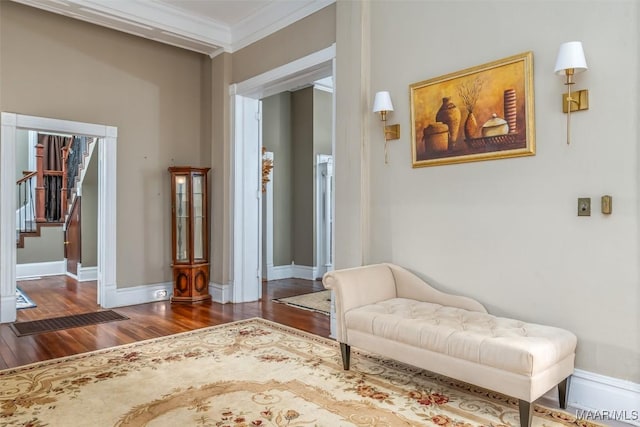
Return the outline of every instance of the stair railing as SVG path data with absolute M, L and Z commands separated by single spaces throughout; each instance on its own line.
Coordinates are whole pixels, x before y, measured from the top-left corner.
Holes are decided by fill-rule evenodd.
M 76 138 L 73 138 L 68 146 L 62 147 L 62 185 L 60 197 L 60 204 L 61 202 L 60 211 L 61 219 L 65 218 L 69 208 L 68 203 L 69 203 L 70 189 L 74 187 L 69 182 L 69 178 L 70 176 L 74 178 L 77 173 L 78 164 L 69 164 L 69 160 L 74 158 L 72 155 L 70 158 L 70 153 L 75 153 L 73 147 Z
M 83 155 L 86 150 L 87 141 L 85 137 L 73 137 L 70 144 L 62 148 L 62 170 L 44 170 L 44 144 L 36 144 L 36 150 L 35 195 L 35 222 L 63 222 L 69 210 L 69 205 L 72 201 L 71 192 L 75 185 L 76 177 L 78 176 L 80 164 L 83 162 Z M 47 189 L 57 187 L 60 189 L 60 197 L 55 206 L 50 205 L 45 196 Z M 56 207 L 60 208 L 58 213 Z
M 17 233 L 28 232 L 32 232 L 36 231 L 36 214 L 35 212 L 36 206 L 34 202 L 34 191 L 36 187 L 37 171 L 30 172 L 26 171 L 22 173 L 25 175 L 16 182 L 17 188 L 17 200 L 18 208 L 16 211 L 16 228 Z
M 45 199 L 44 176 L 44 163 L 43 159 L 44 155 L 44 145 L 40 143 L 36 145 L 36 168 L 37 174 L 35 191 L 36 199 L 36 208 L 35 212 L 36 216 L 36 222 L 46 222 L 45 213 Z

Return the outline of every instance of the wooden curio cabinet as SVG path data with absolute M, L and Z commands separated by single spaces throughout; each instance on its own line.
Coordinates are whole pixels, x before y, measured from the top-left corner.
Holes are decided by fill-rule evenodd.
M 208 291 L 209 279 L 209 250 L 207 184 L 207 174 L 210 168 L 180 167 L 170 167 L 169 171 L 171 175 L 172 251 L 173 289 L 172 302 L 197 302 L 211 299 Z

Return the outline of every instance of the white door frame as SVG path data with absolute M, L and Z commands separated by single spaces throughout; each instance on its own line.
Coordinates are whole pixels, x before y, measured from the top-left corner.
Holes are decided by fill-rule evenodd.
M 261 163 L 260 141 L 250 135 L 257 135 L 260 131 L 246 126 L 258 126 L 259 121 L 246 120 L 246 109 L 264 97 L 279 93 L 333 74 L 336 48 L 336 44 L 242 82 L 230 85 L 231 139 L 231 162 L 232 178 L 230 183 L 232 197 L 231 216 L 233 223 L 232 232 L 231 269 L 232 302 L 242 302 L 255 301 L 261 298 L 261 277 L 260 264 L 261 238 L 261 194 L 258 180 L 253 180 L 253 172 L 249 168 L 255 168 L 258 172 Z M 246 203 L 257 198 L 257 202 L 255 215 L 246 215 Z M 255 275 L 259 276 L 254 280 Z
M 269 176 L 269 180 L 266 184 L 262 199 L 263 206 L 262 209 L 262 223 L 263 225 L 262 236 L 264 236 L 264 241 L 262 242 L 263 252 L 262 278 L 269 281 L 273 274 L 273 194 L 274 169 L 271 169 Z M 275 164 L 274 156 L 274 152 L 265 152 L 263 158 L 265 160 L 270 160 L 272 165 Z
M 332 250 L 333 196 L 333 155 L 328 155 L 320 154 L 316 156 L 315 169 L 315 190 L 314 211 L 315 222 L 314 226 L 315 230 L 315 261 L 316 271 L 314 271 L 314 278 L 321 277 L 327 272 L 333 270 Z
M 16 130 L 21 129 L 91 136 L 98 138 L 98 246 L 97 303 L 104 307 L 112 307 L 115 301 L 116 288 L 116 193 L 117 127 L 2 112 L 0 118 L 0 190 L 1 194 L 0 219 L 0 323 L 16 321 L 16 252 L 15 193 L 15 160 Z

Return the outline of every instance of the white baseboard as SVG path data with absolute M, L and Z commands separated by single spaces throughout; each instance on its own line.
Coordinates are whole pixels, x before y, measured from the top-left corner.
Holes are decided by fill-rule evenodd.
M 66 263 L 64 259 L 60 261 L 47 262 L 16 264 L 16 279 L 18 280 L 25 279 L 36 276 L 43 276 L 62 275 L 66 274 Z
M 585 419 L 597 422 L 605 422 L 615 420 L 640 427 L 640 384 L 635 383 L 582 370 L 576 369 L 571 379 L 569 390 L 569 405 L 582 410 L 576 415 L 580 415 Z
M 314 267 L 291 264 L 292 265 L 272 266 L 267 266 L 267 280 L 275 280 L 291 278 L 296 278 L 308 280 L 314 280 L 322 276 L 327 268 L 314 266 Z
M 209 292 L 212 297 L 212 301 L 224 304 L 229 303 L 233 301 L 233 288 L 231 284 L 226 284 L 226 285 L 210 282 L 209 285 Z
M 173 282 L 165 282 L 163 283 L 151 284 L 126 288 L 116 289 L 112 292 L 108 292 L 102 306 L 106 308 L 111 308 L 168 300 L 173 292 Z
M 112 292 L 107 293 L 107 301 L 102 305 L 106 308 L 112 308 L 167 300 L 171 297 L 173 290 L 173 282 L 161 283 L 118 289 Z M 232 301 L 232 285 L 223 285 L 211 282 L 209 285 L 209 290 L 213 301 L 221 303 L 227 303 Z
M 640 427 L 640 384 L 635 383 L 582 370 L 576 368 L 569 384 L 568 407 L 567 411 L 580 419 L 606 424 L 610 421 L 617 421 Z M 540 403 L 559 407 L 557 388 L 554 387 L 542 397 Z
M 77 280 L 80 282 L 89 281 L 93 281 L 97 280 L 97 267 L 83 267 L 80 265 L 78 265 L 78 275 Z

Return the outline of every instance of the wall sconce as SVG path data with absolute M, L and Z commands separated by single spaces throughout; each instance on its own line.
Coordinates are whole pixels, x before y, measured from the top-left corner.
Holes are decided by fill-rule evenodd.
M 390 95 L 388 91 L 376 92 L 374 100 L 373 109 L 373 113 L 379 113 L 384 125 L 385 149 L 385 164 L 388 164 L 388 155 L 387 144 L 389 140 L 399 139 L 400 135 L 400 124 L 386 125 L 387 113 L 394 110 L 391 100 Z
M 573 76 L 588 69 L 582 45 L 578 40 L 561 44 L 558 54 L 555 67 L 555 74 L 566 75 L 566 84 L 568 88 L 568 93 L 563 94 L 563 112 L 567 113 L 567 144 L 570 144 L 571 135 L 570 130 L 570 122 L 571 112 L 586 110 L 589 108 L 588 95 L 588 90 L 581 90 L 571 94 L 571 87 L 574 83 Z

